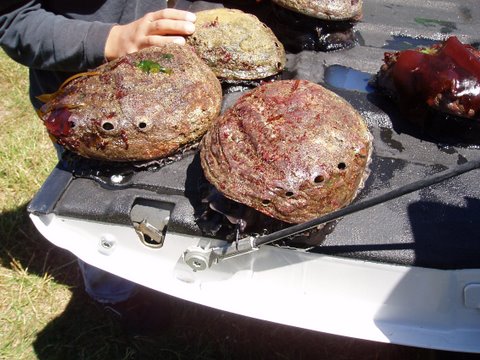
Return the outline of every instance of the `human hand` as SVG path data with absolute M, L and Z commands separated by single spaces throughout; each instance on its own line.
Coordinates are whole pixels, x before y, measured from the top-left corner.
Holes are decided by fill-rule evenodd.
M 174 42 L 182 45 L 186 43 L 183 35 L 190 35 L 195 31 L 195 27 L 194 23 L 196 19 L 195 13 L 174 9 L 168 8 L 156 12 L 148 13 L 141 18 L 128 24 L 113 26 L 107 38 L 105 49 L 105 56 L 107 60 L 111 60 L 147 47 L 158 45 L 168 42 Z

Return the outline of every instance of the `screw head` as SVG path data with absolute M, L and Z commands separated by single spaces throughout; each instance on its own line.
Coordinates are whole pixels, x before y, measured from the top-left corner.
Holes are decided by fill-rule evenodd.
M 101 246 L 107 249 L 109 249 L 113 247 L 113 243 L 110 241 L 106 239 L 102 239 L 101 242 Z
M 190 258 L 186 260 L 187 263 L 194 271 L 199 270 L 205 270 L 207 267 L 207 263 L 205 259 L 199 256 L 191 256 Z
M 100 237 L 99 247 L 99 251 L 104 254 L 110 254 L 114 249 L 116 243 L 115 239 L 112 235 L 108 234 L 105 234 Z
M 115 175 L 111 175 L 110 179 L 112 183 L 117 184 L 121 183 L 122 182 L 124 177 L 122 176 L 124 175 L 118 174 L 113 174 Z

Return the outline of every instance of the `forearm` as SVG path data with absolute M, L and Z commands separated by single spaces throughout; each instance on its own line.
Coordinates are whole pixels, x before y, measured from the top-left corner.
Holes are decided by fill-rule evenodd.
M 29 67 L 36 69 L 62 71 L 80 71 L 95 67 L 104 61 L 104 50 L 107 37 L 113 24 L 108 24 L 69 19 L 63 16 L 54 14 L 45 10 L 39 1 L 24 2 L 23 6 L 18 6 L 18 1 L 14 9 L 1 9 L 0 20 L 0 45 L 8 55 L 17 61 Z M 6 3 L 13 3 L 13 0 Z M 2 4 L 3 8 L 7 6 Z

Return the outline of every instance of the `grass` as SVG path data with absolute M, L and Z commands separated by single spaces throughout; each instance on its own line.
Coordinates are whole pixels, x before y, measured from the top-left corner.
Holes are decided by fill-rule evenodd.
M 447 359 L 452 354 L 385 344 L 380 344 L 318 333 L 264 322 L 218 311 L 156 293 L 150 294 L 160 312 L 171 314 L 169 320 L 159 321 L 156 331 L 147 336 L 133 336 L 123 328 L 118 321 L 108 315 L 84 293 L 75 258 L 70 254 L 52 245 L 37 232 L 28 218 L 26 206 L 57 162 L 55 153 L 43 126 L 30 106 L 28 99 L 28 70 L 12 61 L 0 51 L 0 314 L 0 360 L 111 359 L 127 360 L 140 359 L 355 359 Z
M 71 296 L 69 287 L 53 281 L 50 274 L 55 271 L 48 262 L 48 254 L 54 249 L 50 246 L 38 246 L 38 240 L 44 243 L 30 223 L 25 210 L 26 205 L 40 186 L 55 164 L 55 155 L 50 141 L 28 100 L 28 76 L 27 69 L 9 60 L 4 54 L 0 53 L 0 199 L 1 212 L 0 219 L 0 295 L 0 359 L 36 359 L 31 346 L 37 334 L 50 321 L 63 312 Z

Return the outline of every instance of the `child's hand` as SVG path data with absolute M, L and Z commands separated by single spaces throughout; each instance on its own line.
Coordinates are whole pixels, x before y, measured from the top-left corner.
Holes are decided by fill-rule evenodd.
M 128 24 L 113 26 L 107 39 L 105 47 L 105 56 L 107 60 L 112 60 L 123 55 L 134 52 L 147 47 L 158 45 L 168 42 L 173 42 L 184 45 L 186 40 L 182 36 L 192 34 L 195 30 L 194 24 L 196 17 L 194 13 L 175 9 L 169 8 L 146 14 L 141 18 Z

